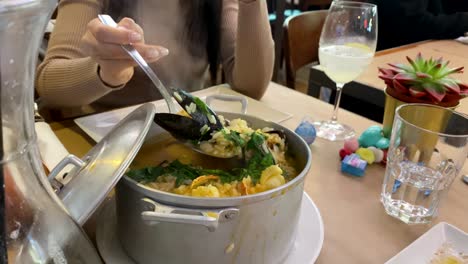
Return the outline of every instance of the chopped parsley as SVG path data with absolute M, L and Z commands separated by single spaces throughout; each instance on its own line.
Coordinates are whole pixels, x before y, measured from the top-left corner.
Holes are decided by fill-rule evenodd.
M 231 170 L 206 169 L 196 166 L 184 164 L 177 160 L 154 167 L 149 167 L 130 171 L 126 174 L 133 179 L 143 184 L 154 181 L 160 176 L 169 175 L 176 178 L 176 186 L 179 186 L 185 182 L 190 180 L 191 181 L 200 176 L 205 175 L 215 175 L 220 177 L 221 182 L 231 182 L 237 180 L 238 182 L 249 175 L 255 184 L 260 178 L 263 171 L 268 167 L 275 164 L 274 158 L 265 144 L 266 136 L 257 132 L 252 132 L 250 139 L 246 144 L 237 132 L 231 131 L 230 134 L 224 133 L 225 138 L 227 136 L 231 140 L 240 146 L 244 146 L 245 150 L 250 155 L 245 168 L 235 168 Z
M 251 156 L 249 160 L 245 169 L 242 169 L 242 173 L 246 176 L 249 175 L 252 179 L 255 182 L 259 180 L 262 172 L 268 167 L 275 164 L 273 156 L 265 144 L 266 136 L 261 134 L 257 132 L 251 133 L 251 139 L 247 143 L 246 150 Z
M 221 131 L 225 139 L 234 143 L 234 145 L 240 147 L 244 147 L 245 143 L 245 140 L 239 135 L 241 134 L 237 132 L 232 130 L 228 133 L 225 129 L 221 130 Z
M 205 115 L 211 114 L 207 106 L 201 99 L 197 97 L 193 97 L 193 101 L 198 108 L 199 108 L 201 112 Z
M 160 165 L 156 167 L 149 167 L 141 169 L 133 170 L 127 173 L 129 177 L 143 184 L 154 181 L 160 176 L 172 176 L 176 178 L 176 186 L 180 186 L 182 184 L 187 181 L 191 181 L 200 176 L 205 175 L 214 175 L 219 176 L 222 182 L 230 182 L 235 180 L 239 180 L 239 176 L 231 173 L 227 171 L 215 169 L 204 169 L 200 167 L 181 163 L 179 160 L 174 160 L 174 161 Z

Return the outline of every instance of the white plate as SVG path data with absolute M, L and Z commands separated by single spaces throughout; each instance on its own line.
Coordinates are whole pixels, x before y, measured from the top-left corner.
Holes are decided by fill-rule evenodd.
M 301 208 L 301 214 L 298 226 L 298 232 L 294 246 L 284 264 L 307 264 L 314 263 L 320 253 L 323 244 L 324 236 L 324 231 L 323 222 L 319 210 L 308 195 L 304 192 Z M 102 258 L 106 263 L 119 264 L 135 264 L 125 253 L 121 247 L 116 234 L 115 199 L 110 199 L 105 204 L 97 220 L 96 237 L 97 245 Z
M 96 142 L 100 141 L 112 128 L 116 124 L 132 111 L 138 107 L 138 105 L 119 109 L 79 118 L 74 120 L 77 125 Z M 247 114 L 256 116 L 262 119 L 278 123 L 286 120 L 292 117 L 292 115 L 272 108 L 256 100 L 246 97 L 248 103 L 247 110 Z M 226 85 L 219 85 L 192 93 L 204 100 L 208 96 L 218 94 L 223 94 L 243 96 L 239 93 L 231 89 Z M 229 102 L 213 101 L 212 106 L 215 111 L 234 112 L 240 112 L 240 104 L 237 102 Z M 162 99 L 157 101 L 151 102 L 155 105 L 158 112 L 168 112 L 166 104 Z
M 432 228 L 395 256 L 384 264 L 396 264 L 419 263 L 430 263 L 430 260 L 435 257 L 434 253 L 445 243 L 449 243 L 457 252 L 461 252 L 468 255 L 468 234 L 457 228 L 445 222 L 441 222 Z

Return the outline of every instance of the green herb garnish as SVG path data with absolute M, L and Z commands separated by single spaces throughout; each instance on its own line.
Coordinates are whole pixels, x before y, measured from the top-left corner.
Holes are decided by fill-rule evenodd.
M 150 182 L 154 181 L 160 176 L 169 175 L 176 178 L 176 185 L 177 187 L 187 181 L 191 181 L 200 176 L 205 175 L 215 175 L 220 177 L 221 182 L 226 182 L 239 181 L 245 177 L 250 176 L 253 182 L 256 183 L 260 178 L 263 171 L 268 167 L 275 164 L 274 158 L 265 144 L 266 136 L 257 132 L 253 132 L 250 137 L 250 140 L 246 143 L 237 132 L 231 130 L 231 134 L 223 133 L 226 138 L 226 136 L 238 146 L 243 146 L 250 157 L 245 168 L 237 168 L 230 170 L 206 169 L 196 166 L 184 164 L 177 160 L 155 167 L 150 167 L 136 170 L 132 170 L 126 174 L 133 179 L 144 184 Z
M 208 111 L 208 107 L 200 98 L 196 97 L 193 97 L 193 101 L 198 108 L 199 108 L 202 113 L 206 115 L 210 114 L 209 109 Z
M 126 174 L 131 178 L 139 182 L 144 184 L 150 182 L 155 181 L 157 177 L 162 176 L 172 176 L 176 178 L 176 186 L 180 186 L 182 184 L 186 181 L 190 180 L 191 181 L 200 176 L 205 175 L 214 175 L 219 176 L 222 182 L 230 182 L 236 180 L 240 180 L 239 175 L 233 174 L 227 171 L 215 169 L 204 169 L 197 166 L 190 165 L 184 164 L 177 160 L 155 167 L 150 167 L 136 170 L 132 170 Z
M 136 181 L 144 184 L 147 183 L 155 181 L 158 177 L 164 174 L 164 167 L 160 166 L 156 166 L 158 167 L 149 167 L 141 169 L 136 169 L 130 171 L 126 174 Z
M 228 134 L 227 131 L 223 129 L 221 131 L 225 139 L 234 143 L 234 145 L 240 147 L 244 147 L 245 143 L 245 140 L 239 135 L 241 134 L 237 132 L 232 130 Z
M 268 167 L 275 164 L 274 158 L 269 150 L 265 144 L 266 136 L 257 132 L 251 133 L 251 139 L 247 143 L 246 150 L 251 156 L 247 164 L 246 169 L 244 169 L 244 174 L 250 175 L 253 181 L 255 182 L 259 180 L 262 172 Z

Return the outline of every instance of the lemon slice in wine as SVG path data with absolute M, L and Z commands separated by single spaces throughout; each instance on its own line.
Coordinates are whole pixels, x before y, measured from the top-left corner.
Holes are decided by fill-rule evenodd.
M 348 42 L 350 43 L 346 43 L 345 46 L 347 46 L 357 48 L 362 50 L 366 52 L 372 52 L 371 48 L 368 46 L 364 44 L 360 43 L 352 42 Z

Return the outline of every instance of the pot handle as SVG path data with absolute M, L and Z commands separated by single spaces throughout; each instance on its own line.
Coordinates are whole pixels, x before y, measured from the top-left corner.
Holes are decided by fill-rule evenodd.
M 143 198 L 141 201 L 143 202 L 145 210 L 141 214 L 142 220 L 150 225 L 157 224 L 161 222 L 178 223 L 199 225 L 203 225 L 211 232 L 215 231 L 220 223 L 229 221 L 235 219 L 239 214 L 239 209 L 235 208 L 228 208 L 217 210 L 205 210 L 189 209 L 171 206 L 163 205 L 147 198 Z
M 236 102 L 236 101 L 240 102 L 242 106 L 241 111 L 242 114 L 246 114 L 247 112 L 248 101 L 247 100 L 244 96 L 240 96 L 223 94 L 215 94 L 206 97 L 206 104 L 209 106 L 211 106 L 212 101 L 216 99 L 216 100 L 227 101 L 231 101 Z
M 56 179 L 60 172 L 62 172 L 67 165 L 74 165 L 75 167 L 80 169 L 84 167 L 85 164 L 86 163 L 76 156 L 71 154 L 69 154 L 60 161 L 52 170 L 49 174 L 48 176 L 48 180 L 51 184 L 55 191 L 60 191 L 60 190 L 63 186 L 63 185 L 60 181 L 56 180 Z

